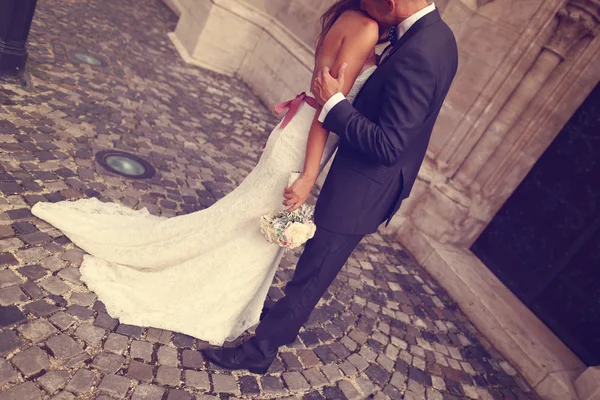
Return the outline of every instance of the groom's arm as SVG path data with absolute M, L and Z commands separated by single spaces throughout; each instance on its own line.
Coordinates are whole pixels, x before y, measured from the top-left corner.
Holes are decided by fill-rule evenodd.
M 436 79 L 431 65 L 421 50 L 415 49 L 390 65 L 392 70 L 388 73 L 382 99 L 382 108 L 378 122 L 372 122 L 357 111 L 340 93 L 331 98 L 324 106 L 320 118 L 325 128 L 336 133 L 352 147 L 360 151 L 375 161 L 387 166 L 392 166 L 400 160 L 412 139 L 420 132 L 423 124 L 429 114 L 436 87 Z

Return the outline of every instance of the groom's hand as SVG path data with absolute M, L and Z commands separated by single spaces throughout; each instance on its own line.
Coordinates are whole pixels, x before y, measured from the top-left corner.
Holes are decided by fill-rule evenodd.
M 344 84 L 345 72 L 348 64 L 344 63 L 340 68 L 337 80 L 331 75 L 329 67 L 324 67 L 313 82 L 311 90 L 315 97 L 318 103 L 322 106 L 334 95 L 339 92 L 341 92 Z

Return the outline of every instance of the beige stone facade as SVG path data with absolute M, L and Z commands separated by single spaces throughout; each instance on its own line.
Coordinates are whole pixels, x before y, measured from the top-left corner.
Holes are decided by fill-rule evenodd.
M 600 0 L 443 0 L 436 3 L 444 19 L 454 31 L 459 45 L 460 63 L 458 74 L 438 120 L 426 159 L 412 194 L 386 231 L 396 234 L 402 243 L 447 289 L 473 321 L 514 364 L 542 397 L 549 399 L 598 399 L 598 369 L 589 369 L 583 374 L 585 367 L 468 249 L 476 239 L 600 79 Z M 181 16 L 171 39 L 187 62 L 243 78 L 268 105 L 287 99 L 306 89 L 312 73 L 312 44 L 318 31 L 318 18 L 331 1 L 309 0 L 292 2 L 284 0 L 167 0 Z

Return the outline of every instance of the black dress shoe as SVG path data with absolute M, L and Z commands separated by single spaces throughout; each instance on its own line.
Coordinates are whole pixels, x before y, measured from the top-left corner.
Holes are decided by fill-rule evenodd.
M 211 348 L 202 350 L 203 355 L 212 363 L 226 369 L 234 370 L 245 369 L 256 374 L 265 374 L 276 357 L 256 361 L 248 357 L 241 344 L 237 346 L 230 348 Z
M 259 318 L 259 321 L 262 321 L 266 315 L 270 310 L 271 309 L 267 307 L 263 307 L 261 314 Z M 297 337 L 297 335 L 294 339 L 286 343 L 285 344 L 285 345 L 289 345 L 295 342 Z

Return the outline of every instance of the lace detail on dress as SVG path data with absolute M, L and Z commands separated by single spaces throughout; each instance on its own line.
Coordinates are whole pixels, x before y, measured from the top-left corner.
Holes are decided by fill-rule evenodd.
M 110 315 L 127 324 L 156 327 L 184 333 L 218 345 L 236 338 L 258 322 L 264 301 L 283 253 L 283 249 L 266 241 L 260 232 L 260 216 L 281 207 L 282 196 L 291 172 L 302 169 L 309 129 L 316 110 L 304 103 L 285 129 L 275 128 L 269 138 L 259 162 L 238 187 L 210 207 L 191 214 L 168 218 L 153 216 L 146 209 L 136 210 L 114 203 L 104 203 L 96 199 L 86 199 L 53 203 L 37 203 L 32 209 L 33 214 L 58 228 L 76 244 L 87 252 L 81 267 L 82 279 L 106 306 Z M 352 101 L 375 68 L 369 68 L 358 77 L 348 96 Z M 336 149 L 339 137 L 330 133 L 322 161 L 322 168 Z

